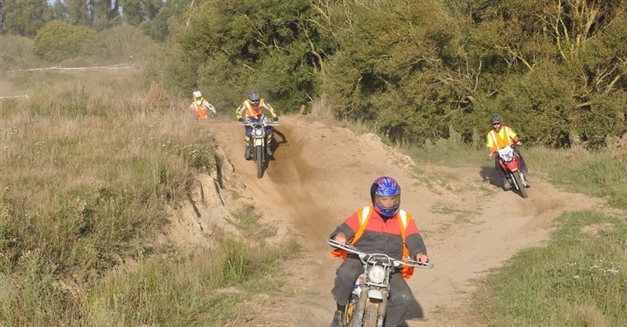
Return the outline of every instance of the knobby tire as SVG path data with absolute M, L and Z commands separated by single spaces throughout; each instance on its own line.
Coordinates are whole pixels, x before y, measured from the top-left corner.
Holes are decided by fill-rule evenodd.
M 512 174 L 518 187 L 518 189 L 520 193 L 523 198 L 527 198 L 528 197 L 527 190 L 523 183 L 522 179 L 520 175 L 520 172 L 516 172 Z
M 377 327 L 378 306 L 376 303 L 368 302 L 365 309 L 363 327 Z
M 263 177 L 264 169 L 264 157 L 263 159 L 264 153 L 264 148 L 261 146 L 256 146 L 255 151 L 256 149 L 256 159 L 257 171 L 257 175 L 258 179 Z

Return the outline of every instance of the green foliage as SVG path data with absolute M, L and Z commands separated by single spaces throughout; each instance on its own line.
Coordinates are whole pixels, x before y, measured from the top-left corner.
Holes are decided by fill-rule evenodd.
M 94 45 L 96 32 L 83 26 L 73 26 L 61 21 L 53 21 L 40 29 L 35 37 L 33 49 L 34 54 L 46 60 L 54 62 L 60 62 L 64 60 L 74 58 L 82 54 L 91 54 L 95 52 Z
M 188 5 L 188 1 L 184 0 L 170 0 L 165 2 L 157 14 L 154 18 L 141 24 L 140 26 L 145 33 L 154 39 L 162 42 L 167 40 L 170 35 L 170 26 L 171 22 L 181 18 L 181 14 Z
M 173 34 L 173 47 L 163 54 L 159 72 L 150 73 L 176 94 L 187 96 L 194 89 L 201 89 L 217 107 L 236 108 L 249 88 L 257 88 L 282 112 L 292 112 L 318 98 L 324 98 L 338 118 L 361 121 L 393 142 L 425 143 L 428 139 L 449 138 L 451 128 L 461 133 L 463 142 L 472 142 L 477 133 L 488 130 L 486 122 L 490 114 L 501 113 L 519 131 L 526 142 L 557 147 L 567 147 L 580 140 L 592 147 L 603 146 L 607 135 L 620 135 L 626 131 L 624 102 L 627 82 L 625 67 L 627 36 L 625 13 L 627 2 L 513 0 L 447 1 L 424 0 L 348 1 L 311 2 L 302 0 L 282 1 L 237 1 L 218 0 L 194 5 L 169 26 Z
M 164 6 L 164 2 L 160 0 L 118 0 L 117 3 L 122 9 L 124 20 L 127 23 L 133 26 L 138 26 L 142 23 L 150 20 L 156 17 L 160 9 Z
M 331 60 L 324 81 L 324 90 L 337 108 L 339 116 L 351 119 L 365 119 L 375 121 L 375 127 L 394 141 L 414 141 L 448 136 L 448 116 L 454 111 L 460 109 L 458 100 L 465 95 L 464 82 L 446 75 L 447 70 L 455 67 L 461 56 L 455 24 L 435 1 L 412 2 L 399 0 L 376 2 L 368 5 L 356 6 L 348 2 L 336 5 L 329 13 L 336 31 L 335 35 L 343 47 Z
M 30 37 L 35 36 L 38 30 L 48 22 L 52 20 L 52 11 L 46 0 L 5 0 L 0 3 L 0 27 L 3 34 L 6 33 Z
M 175 82 L 178 91 L 186 94 L 195 89 L 200 89 L 208 95 L 210 100 L 219 107 L 230 107 L 234 110 L 245 97 L 247 91 L 252 88 L 257 88 L 280 112 L 290 112 L 298 110 L 300 105 L 305 104 L 310 96 L 315 90 L 316 70 L 320 67 L 321 52 L 316 41 L 320 37 L 315 24 L 309 20 L 315 14 L 309 1 L 302 0 L 282 1 L 242 1 L 234 2 L 223 0 L 203 3 L 185 14 L 185 25 L 174 26 L 174 38 L 177 48 L 170 55 L 166 78 Z

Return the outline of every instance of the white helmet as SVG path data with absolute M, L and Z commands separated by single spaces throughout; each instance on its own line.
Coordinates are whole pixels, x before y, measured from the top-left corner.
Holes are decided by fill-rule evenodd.
M 196 98 L 201 98 L 202 96 L 201 92 L 199 91 L 195 91 L 193 92 L 193 96 L 196 100 Z

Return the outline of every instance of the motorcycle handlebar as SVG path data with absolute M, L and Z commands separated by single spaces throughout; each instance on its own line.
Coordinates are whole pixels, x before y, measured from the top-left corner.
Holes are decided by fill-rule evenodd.
M 239 122 L 238 120 L 237 124 L 241 126 L 251 126 L 255 124 L 255 122 L 249 121 L 245 121 Z M 281 124 L 277 122 L 266 121 L 265 124 L 267 126 L 278 126 Z
M 330 245 L 335 248 L 344 250 L 350 253 L 360 256 L 360 258 L 368 256 L 376 256 L 374 255 L 390 257 L 384 254 L 378 254 L 368 253 L 360 251 L 353 245 L 349 243 L 345 243 L 343 244 L 332 239 L 328 239 L 327 242 Z M 424 263 L 414 260 L 407 258 L 400 260 L 389 258 L 397 265 L 401 265 L 415 267 L 415 268 L 432 269 L 434 266 L 434 264 L 429 262 Z

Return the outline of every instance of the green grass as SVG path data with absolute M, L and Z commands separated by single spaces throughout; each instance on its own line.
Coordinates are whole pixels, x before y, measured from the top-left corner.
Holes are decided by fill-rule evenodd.
M 515 256 L 504 268 L 494 271 L 481 287 L 481 291 L 476 293 L 475 315 L 483 317 L 485 326 L 627 326 L 627 234 L 627 224 L 624 220 L 606 216 L 592 212 L 573 212 L 564 214 L 557 219 L 556 223 L 559 227 L 553 234 L 548 247 L 527 249 Z
M 548 177 L 549 181 L 563 190 L 591 195 L 597 197 L 606 198 L 611 206 L 622 209 L 627 209 L 627 163 L 613 156 L 612 150 L 605 149 L 594 152 L 590 152 L 579 149 L 565 150 L 560 151 L 538 148 L 527 151 L 534 170 L 538 170 Z

